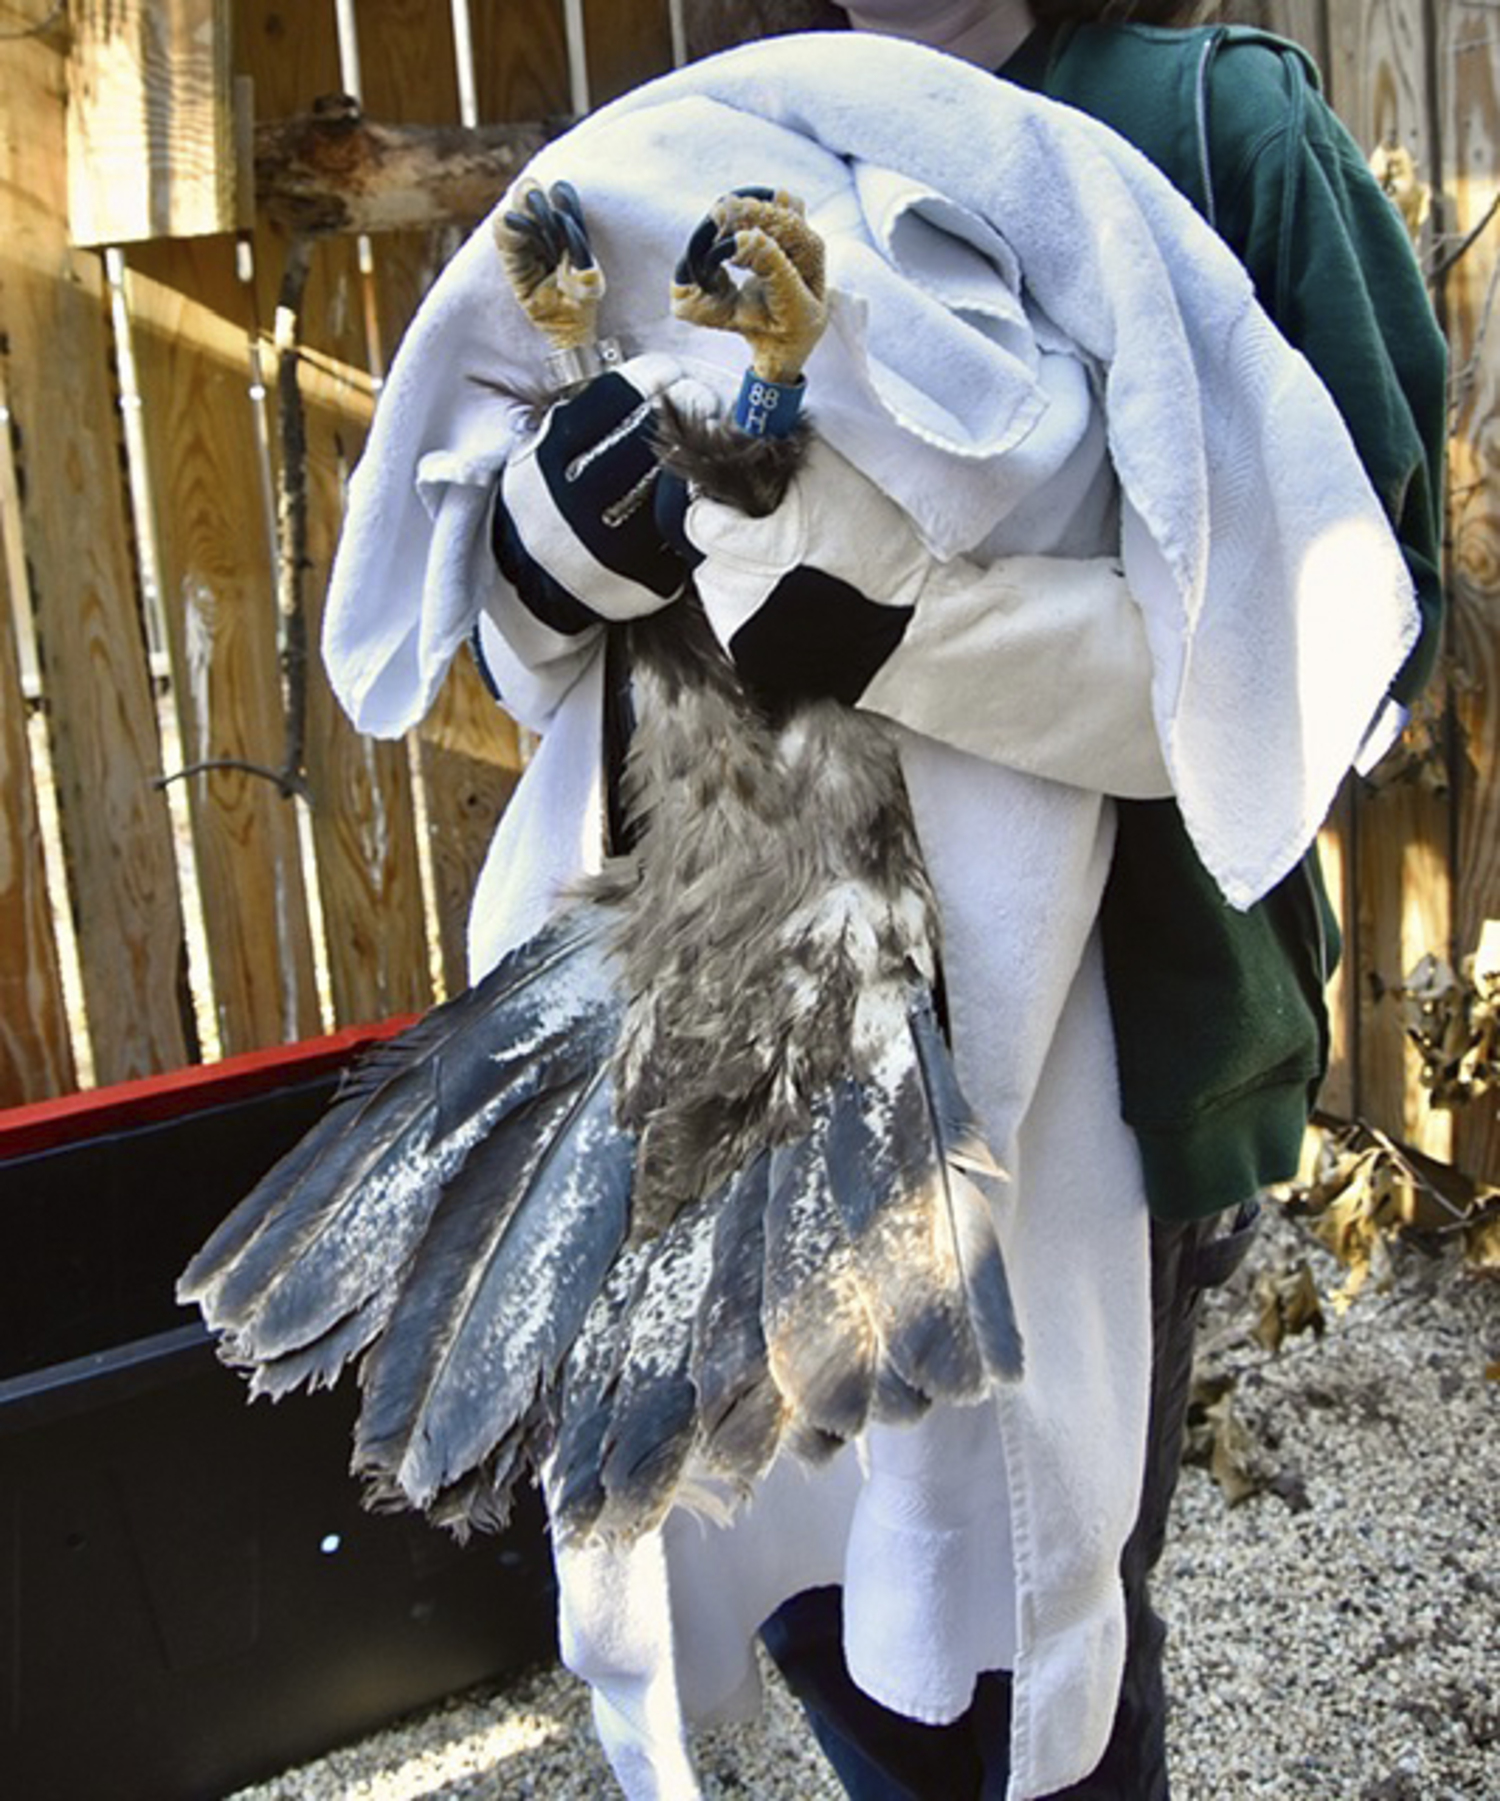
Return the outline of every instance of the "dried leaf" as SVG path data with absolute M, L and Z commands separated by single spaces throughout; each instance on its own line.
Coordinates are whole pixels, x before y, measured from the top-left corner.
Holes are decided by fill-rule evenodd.
M 1500 1273 L 1500 1207 L 1496 1203 L 1493 1190 L 1489 1212 L 1467 1228 L 1464 1237 L 1465 1259 L 1470 1268 L 1489 1273 Z
M 1266 1351 L 1277 1352 L 1286 1338 L 1311 1330 L 1321 1337 L 1326 1326 L 1320 1295 L 1309 1265 L 1304 1259 L 1288 1272 L 1264 1272 L 1256 1282 L 1255 1297 L 1259 1312 L 1253 1335 Z
M 1234 1376 L 1220 1375 L 1196 1378 L 1189 1410 L 1184 1462 L 1207 1467 L 1229 1504 L 1235 1505 L 1267 1489 L 1271 1480 L 1254 1438 L 1233 1410 Z
M 1395 206 L 1414 245 L 1419 242 L 1423 225 L 1429 215 L 1431 203 L 1431 187 L 1421 180 L 1417 164 L 1410 150 L 1399 141 L 1388 141 L 1377 147 L 1369 161 L 1369 166 L 1376 180 Z

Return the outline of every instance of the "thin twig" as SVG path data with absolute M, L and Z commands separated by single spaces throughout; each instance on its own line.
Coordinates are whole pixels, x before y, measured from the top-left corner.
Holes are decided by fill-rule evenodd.
M 1429 284 L 1434 284 L 1442 279 L 1472 247 L 1500 211 L 1500 191 L 1497 191 L 1483 215 L 1473 228 L 1438 262 L 1429 271 L 1427 277 Z
M 1500 259 L 1496 260 L 1489 277 L 1470 354 L 1463 367 L 1455 372 L 1450 382 L 1450 418 L 1456 421 L 1467 405 L 1477 380 L 1500 286 Z
M 305 798 L 307 794 L 305 778 L 299 773 L 275 769 L 246 760 L 233 758 L 211 758 L 198 761 L 175 770 L 154 779 L 153 787 L 164 788 L 172 782 L 220 770 L 237 771 L 266 779 L 277 785 L 285 798 L 297 795 Z
M 291 239 L 277 307 L 275 339 L 279 355 L 278 390 L 281 451 L 277 504 L 279 551 L 277 594 L 283 629 L 283 651 L 286 682 L 286 733 L 283 767 L 289 777 L 304 781 L 307 701 L 307 633 L 303 577 L 310 564 L 308 550 L 306 425 L 299 380 L 297 341 L 301 309 L 312 256 L 313 239 L 301 236 Z

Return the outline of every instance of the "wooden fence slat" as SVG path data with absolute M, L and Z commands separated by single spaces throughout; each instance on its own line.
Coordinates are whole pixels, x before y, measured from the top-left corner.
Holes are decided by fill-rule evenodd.
M 259 448 L 249 393 L 248 300 L 234 273 L 232 241 L 219 238 L 137 247 L 131 263 L 152 275 L 154 305 L 134 333 L 177 711 L 185 765 L 227 757 L 275 769 L 282 763 L 285 722 L 276 634 L 276 601 Z M 186 779 L 218 1025 L 226 1054 L 313 1035 L 321 1024 L 294 803 L 266 780 L 240 770 L 219 770 Z M 209 305 L 239 353 L 226 361 L 222 345 L 197 341 L 188 314 L 188 299 Z M 176 292 L 184 305 L 169 310 L 162 298 Z
M 111 397 L 102 272 L 97 254 L 70 250 L 67 234 L 63 102 L 65 63 L 57 39 L 41 36 L 0 44 L 0 82 L 7 97 L 0 129 L 0 324 L 8 351 L 7 386 L 20 433 L 25 544 L 31 570 L 58 792 L 97 1079 L 105 1083 L 175 1067 L 187 1060 L 192 1034 L 186 998 L 186 961 L 168 807 L 152 783 L 160 756 L 128 543 L 117 415 Z
M 26 711 L 12 630 L 8 558 L 0 555 L 0 1107 L 48 1098 L 73 1089 L 76 1078 L 48 896 L 35 791 L 26 731 Z M 16 530 L 20 519 L 7 507 L 0 511 L 0 536 Z M 0 430 L 9 432 L 8 420 L 0 415 Z M 8 457 L 8 446 L 0 446 L 0 456 Z
M 319 883 L 336 1022 L 342 1026 L 424 1009 L 433 998 L 407 745 L 356 734 L 329 687 L 318 652 L 327 584 L 341 526 L 343 485 L 364 443 L 361 431 L 311 397 L 306 412 L 309 503 L 309 563 L 305 585 L 309 652 L 307 762 Z
M 164 236 L 190 236 L 231 230 L 235 224 L 235 148 L 229 74 L 228 0 L 174 0 L 170 6 L 143 0 L 74 0 L 69 12 L 74 36 L 69 62 L 68 146 L 71 229 L 75 243 L 104 246 Z
M 1393 989 L 1428 951 L 1446 952 L 1451 932 L 1453 874 L 1449 860 L 1450 800 L 1408 784 L 1376 790 L 1357 784 L 1353 793 L 1358 851 L 1354 879 L 1356 906 L 1350 929 L 1350 979 L 1357 987 L 1359 1064 L 1353 1082 L 1354 1110 L 1433 1155 L 1446 1158 L 1452 1151 L 1452 1118 L 1429 1108 L 1418 1054 L 1405 1038 Z M 1329 12 L 1329 82 L 1332 102 L 1367 155 L 1387 141 L 1406 145 L 1430 180 L 1436 144 L 1427 97 L 1428 7 L 1426 0 L 1381 0 L 1355 6 L 1336 0 Z
M 234 70 L 253 81 L 255 115 L 259 119 L 283 119 L 308 112 L 317 98 L 342 91 L 332 0 L 292 7 L 275 0 L 240 0 L 234 9 Z M 335 236 L 320 243 L 307 284 L 299 327 L 302 344 L 360 370 L 370 367 L 364 327 L 362 286 L 354 240 Z M 260 222 L 253 236 L 259 324 L 270 334 L 285 260 L 285 239 Z
M 567 116 L 570 110 L 567 48 L 561 0 L 510 0 L 506 6 L 483 6 L 472 9 L 479 110 L 482 119 L 504 121 Z
M 666 0 L 585 0 L 584 8 L 591 102 L 595 108 L 672 67 L 670 17 Z
M 1440 150 L 1428 103 L 1427 76 L 1430 0 L 1364 0 L 1357 5 L 1336 2 L 1331 9 L 1327 77 L 1329 99 L 1368 155 L 1382 144 L 1399 143 L 1411 152 L 1425 178 L 1431 182 Z
M 1494 218 L 1446 278 L 1446 298 L 1457 403 L 1450 469 L 1452 647 L 1459 674 L 1455 701 L 1472 776 L 1463 785 L 1458 823 L 1458 893 L 1455 940 L 1461 954 L 1475 950 L 1483 920 L 1500 915 L 1500 315 L 1500 218 Z M 1442 7 L 1439 46 L 1441 110 L 1446 130 L 1443 185 L 1447 230 L 1460 237 L 1477 227 L 1500 192 L 1500 61 L 1494 41 L 1500 18 L 1493 8 Z M 1487 1181 L 1500 1181 L 1500 1122 L 1491 1099 L 1465 1108 L 1458 1122 L 1457 1160 L 1466 1171 Z
M 1328 27 L 1330 0 L 1231 0 L 1215 9 L 1213 15 L 1226 21 L 1251 25 L 1283 36 L 1303 45 L 1326 71 L 1329 54 Z M 1335 9 L 1340 0 L 1331 0 Z
M 443 986 L 451 994 L 468 985 L 467 923 L 474 887 L 500 815 L 519 778 L 520 760 L 515 727 L 488 696 L 469 657 L 458 657 L 419 732 L 418 766 L 421 776 Z M 446 121 L 457 117 L 458 89 L 451 31 L 437 29 L 429 8 L 403 0 L 382 0 L 362 15 L 362 81 L 369 116 L 396 122 Z M 455 233 L 383 233 L 373 245 L 380 316 L 387 345 L 395 345 L 455 241 Z
M 1351 1117 L 1356 1113 L 1355 1080 L 1358 1024 L 1357 977 L 1350 974 L 1356 959 L 1347 941 L 1355 867 L 1353 858 L 1350 816 L 1355 802 L 1346 784 L 1319 839 L 1320 859 L 1329 899 L 1346 940 L 1341 961 L 1325 992 L 1330 1026 L 1330 1057 L 1328 1073 L 1319 1095 L 1319 1106 L 1340 1117 Z
M 439 943 L 445 987 L 450 994 L 468 985 L 467 926 L 475 885 L 500 816 L 519 782 L 521 761 L 517 730 L 487 692 L 471 660 L 465 655 L 456 660 L 432 713 L 419 732 Z
M 307 575 L 309 666 L 308 766 L 318 869 L 336 1020 L 342 1026 L 424 1009 L 432 999 L 425 919 L 406 744 L 362 737 L 353 731 L 326 682 L 317 653 L 324 597 L 338 530 L 340 486 L 356 449 L 345 422 L 313 406 L 307 415 L 311 565 Z
M 304 381 L 308 446 L 309 552 L 312 564 L 305 576 L 309 654 L 307 761 L 327 961 L 337 1024 L 356 1023 L 421 1009 L 431 1001 L 431 986 L 407 747 L 355 735 L 327 685 L 318 651 L 323 601 L 342 514 L 342 482 L 362 447 L 363 433 L 348 409 L 335 407 Z M 318 96 L 342 90 L 332 5 L 292 8 L 247 0 L 236 21 L 236 66 L 254 78 L 257 115 L 274 119 L 307 110 Z M 300 338 L 313 349 L 355 369 L 369 368 L 364 286 L 353 241 L 329 238 L 316 246 L 302 310 Z M 262 321 L 272 318 L 285 257 L 285 243 L 263 226 L 254 237 Z

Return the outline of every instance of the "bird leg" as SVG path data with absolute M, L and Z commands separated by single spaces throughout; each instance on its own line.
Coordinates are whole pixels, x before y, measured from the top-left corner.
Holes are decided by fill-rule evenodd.
M 563 392 L 581 384 L 620 357 L 616 344 L 597 339 L 597 315 L 607 284 L 590 244 L 581 203 L 570 183 L 558 182 L 546 191 L 534 179 L 524 178 L 511 193 L 512 204 L 496 217 L 492 231 L 510 287 L 531 323 L 545 335 L 553 351 L 548 360 L 554 387 Z
M 783 385 L 798 381 L 828 319 L 824 247 L 820 236 L 807 224 L 804 202 L 782 190 L 748 187 L 721 197 L 696 230 L 676 271 L 672 291 L 673 314 L 689 323 L 739 333 L 750 347 L 754 371 L 762 380 Z M 730 265 L 749 271 L 749 279 L 736 283 L 727 272 Z

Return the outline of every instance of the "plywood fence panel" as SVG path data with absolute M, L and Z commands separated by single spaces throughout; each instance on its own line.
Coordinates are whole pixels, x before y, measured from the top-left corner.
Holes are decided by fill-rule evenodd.
M 46 35 L 0 43 L 0 82 L 7 99 L 0 122 L 0 324 L 7 352 L 6 387 L 19 431 L 25 548 L 32 579 L 58 794 L 97 1078 L 112 1081 L 178 1067 L 193 1049 L 186 995 L 186 962 L 168 808 L 154 781 L 161 759 L 130 557 L 99 257 L 71 249 L 67 236 L 64 125 L 65 58 L 59 40 Z
M 141 246 L 132 254 L 133 294 L 150 296 L 133 307 L 134 336 L 182 752 L 186 765 L 229 759 L 277 770 L 282 762 L 286 726 L 277 643 L 275 584 L 261 453 L 249 391 L 250 301 L 235 272 L 233 241 L 220 237 Z M 264 778 L 240 769 L 219 769 L 186 778 L 195 853 L 220 1041 L 226 1054 L 314 1034 L 321 1026 L 294 802 Z
M 47 1098 L 71 1090 L 76 1080 L 53 929 L 26 728 L 26 710 L 11 623 L 11 596 L 6 566 L 14 559 L 0 554 L 0 1107 Z M 20 520 L 0 499 L 0 536 L 15 532 Z M 0 415 L 0 429 L 9 432 L 9 422 Z M 0 457 L 8 457 L 8 448 L 0 445 Z
M 1445 297 L 1453 359 L 1455 410 L 1450 477 L 1452 645 L 1459 676 L 1455 698 L 1471 774 L 1462 787 L 1458 827 L 1458 894 L 1455 939 L 1461 952 L 1473 951 L 1483 920 L 1500 915 L 1500 299 L 1500 217 L 1490 214 L 1500 190 L 1500 11 L 1448 4 L 1439 13 L 1438 69 L 1445 134 L 1444 179 L 1445 225 L 1459 240 L 1484 226 L 1447 277 Z M 1467 1108 L 1459 1120 L 1457 1159 L 1464 1169 L 1488 1181 L 1500 1182 L 1500 1127 L 1492 1097 Z

